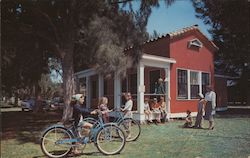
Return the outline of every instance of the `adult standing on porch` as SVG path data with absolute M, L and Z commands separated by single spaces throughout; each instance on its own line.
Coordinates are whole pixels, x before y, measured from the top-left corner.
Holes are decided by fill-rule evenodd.
M 124 112 L 124 117 L 128 117 L 132 118 L 132 114 L 131 110 L 132 112 L 133 103 L 131 95 L 132 94 L 128 92 L 128 93 L 125 94 L 125 95 L 126 100 L 125 107 L 120 109 Z
M 158 79 L 158 83 L 156 83 L 155 92 L 157 94 L 165 94 L 165 92 L 163 80 L 164 79 L 160 78 Z
M 213 115 L 215 114 L 216 100 L 216 93 L 213 91 L 211 86 L 207 86 L 206 88 L 207 92 L 205 95 L 206 106 L 205 107 L 205 114 L 204 119 L 209 121 L 209 128 L 207 129 L 212 130 L 214 129 L 214 120 Z

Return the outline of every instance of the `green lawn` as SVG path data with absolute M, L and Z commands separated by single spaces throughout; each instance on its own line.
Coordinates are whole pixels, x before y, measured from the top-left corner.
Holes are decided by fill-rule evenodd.
M 148 125 L 142 125 L 142 133 L 138 140 L 134 142 L 127 143 L 121 154 L 113 156 L 104 156 L 100 153 L 98 151 L 94 144 L 88 144 L 80 158 L 91 157 L 114 157 L 129 158 L 133 157 L 154 158 L 196 158 L 200 157 L 205 158 L 248 158 L 250 155 L 250 116 L 246 114 L 242 116 L 236 115 L 217 115 L 216 120 L 216 129 L 211 131 L 203 129 L 186 129 L 179 127 L 183 124 L 183 120 L 176 120 L 165 124 L 155 125 L 156 124 Z M 8 113 L 2 113 L 3 133 L 3 139 L 1 142 L 1 158 L 11 158 L 15 157 L 22 158 L 32 158 L 45 157 L 41 151 L 39 143 L 39 138 L 40 132 L 46 125 L 56 121 L 59 118 L 55 116 L 50 116 L 42 120 L 40 116 L 25 112 L 12 112 Z M 18 123 L 5 122 L 8 120 L 13 122 L 14 116 L 20 115 L 20 120 L 16 120 Z M 52 114 L 49 113 L 41 115 L 44 117 Z M 209 126 L 206 122 L 204 126 Z M 17 127 L 11 127 L 15 124 Z M 20 123 L 20 127 L 17 126 Z

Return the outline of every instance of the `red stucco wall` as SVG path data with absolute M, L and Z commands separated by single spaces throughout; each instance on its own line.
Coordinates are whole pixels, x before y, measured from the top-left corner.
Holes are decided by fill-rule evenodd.
M 176 64 L 172 64 L 171 69 L 170 76 L 171 76 L 170 80 L 171 88 L 170 86 L 171 106 L 171 112 L 174 113 L 184 112 L 188 109 L 192 111 L 197 111 L 197 99 L 187 100 L 183 100 L 177 99 L 177 70 L 178 68 L 183 69 L 198 70 L 196 71 L 209 72 L 210 74 L 210 81 L 213 87 L 214 83 L 214 73 L 213 54 L 205 42 L 204 38 L 198 34 L 194 33 L 190 33 L 181 38 L 172 40 L 171 44 L 170 45 L 170 58 L 174 58 L 176 60 Z M 199 39 L 203 44 L 203 47 L 198 50 L 190 49 L 188 47 L 188 41 L 193 39 L 195 38 Z

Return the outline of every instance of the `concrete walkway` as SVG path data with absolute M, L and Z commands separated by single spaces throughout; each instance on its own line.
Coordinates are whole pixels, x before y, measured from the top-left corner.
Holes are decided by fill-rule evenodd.
M 228 106 L 228 108 L 233 109 L 250 109 L 250 106 Z

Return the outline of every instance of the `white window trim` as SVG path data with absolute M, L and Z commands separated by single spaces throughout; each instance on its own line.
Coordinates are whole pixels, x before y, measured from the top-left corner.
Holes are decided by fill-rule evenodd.
M 198 73 L 198 77 L 199 89 L 199 93 L 203 92 L 202 91 L 202 81 L 199 75 L 200 75 L 201 71 L 194 70 L 190 70 L 189 73 L 194 72 Z M 189 100 L 198 100 L 198 98 L 191 98 L 191 82 L 190 84 L 190 88 L 189 86 L 190 90 L 190 96 Z
M 191 70 L 193 72 L 198 72 L 199 88 L 199 93 L 202 93 L 202 73 L 208 73 L 209 75 L 209 83 L 211 86 L 211 72 L 198 70 L 190 69 L 180 68 L 176 68 L 176 88 L 177 86 L 176 93 L 176 100 L 181 101 L 192 100 L 199 100 L 194 98 L 194 99 L 191 98 L 191 89 L 190 78 L 190 74 Z M 187 72 L 187 84 L 188 94 L 188 98 L 186 99 L 178 98 L 178 70 L 186 70 Z
M 190 49 L 191 46 L 195 46 L 201 48 L 202 48 L 203 44 L 202 43 L 199 39 L 196 38 L 191 40 L 188 42 L 188 46 Z M 195 42 L 196 40 L 198 43 L 197 45 Z

